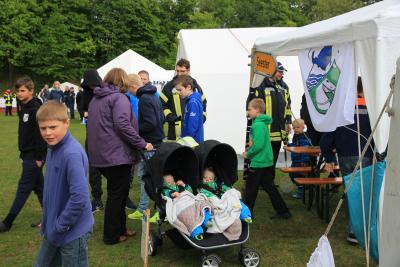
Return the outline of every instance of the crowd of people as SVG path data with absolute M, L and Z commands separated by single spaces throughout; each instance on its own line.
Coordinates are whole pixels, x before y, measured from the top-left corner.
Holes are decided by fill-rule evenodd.
M 141 219 L 149 204 L 149 198 L 145 190 L 143 177 L 146 166 L 141 158 L 141 151 L 146 159 L 150 159 L 163 141 L 175 141 L 183 137 L 192 137 L 197 144 L 204 141 L 204 123 L 207 117 L 207 101 L 202 89 L 196 80 L 190 76 L 190 61 L 181 58 L 176 65 L 176 76 L 164 86 L 160 94 L 150 80 L 150 74 L 144 70 L 136 74 L 128 74 L 120 68 L 111 69 L 103 79 L 92 69 L 85 71 L 81 85 L 82 89 L 75 95 L 73 88 L 65 88 L 63 93 L 57 80 L 50 90 L 46 84 L 39 94 L 44 103 L 34 96 L 34 83 L 27 75 L 17 80 L 15 87 L 20 105 L 19 114 L 19 149 L 22 162 L 22 171 L 14 201 L 7 215 L 0 223 L 0 232 L 9 231 L 32 191 L 36 194 L 44 212 L 42 221 L 33 225 L 40 227 L 43 240 L 34 266 L 71 266 L 87 264 L 87 242 L 92 232 L 93 212 L 104 209 L 103 242 L 108 245 L 119 244 L 136 233 L 127 227 L 126 218 Z M 358 136 L 353 124 L 330 133 L 323 133 L 320 140 L 313 137 L 319 134 L 312 129 L 312 123 L 306 115 L 292 122 L 289 88 L 282 79 L 286 68 L 279 62 L 275 76 L 264 79 L 259 87 L 253 89 L 248 101 L 247 112 L 252 124 L 247 149 L 242 155 L 250 160 L 250 167 L 244 190 L 243 207 L 248 206 L 250 212 L 243 218 L 250 222 L 254 217 L 254 208 L 260 185 L 266 191 L 276 212 L 270 219 L 290 219 L 292 215 L 275 184 L 275 168 L 282 142 L 286 144 L 293 125 L 295 133 L 292 144 L 296 146 L 319 145 L 327 162 L 326 169 L 332 173 L 335 160 L 331 153 L 336 149 L 342 171 L 347 174 L 355 164 L 359 149 L 357 145 L 351 146 L 341 142 Z M 68 130 L 69 120 L 74 118 L 74 106 L 76 102 L 82 119 L 86 121 L 86 138 L 84 150 Z M 139 201 L 137 206 L 128 198 L 135 171 L 135 164 L 141 189 Z M 365 116 L 361 123 L 361 130 L 364 136 L 369 136 L 370 126 L 360 84 L 358 104 Z M 105 208 L 102 201 L 102 175 L 107 179 L 107 195 Z M 293 166 L 304 166 L 310 159 L 302 157 L 293 159 Z M 166 173 L 165 182 L 169 187 L 176 184 Z M 208 177 L 212 170 L 208 170 L 204 183 L 215 182 Z M 150 221 L 156 222 L 160 218 L 157 210 Z M 167 191 L 165 195 L 175 198 L 180 196 Z M 134 209 L 133 213 L 126 216 L 126 207 Z M 46 173 L 43 178 L 43 165 L 46 164 Z M 308 113 L 303 105 L 302 115 Z M 91 188 L 91 201 L 87 181 Z M 303 132 L 306 124 L 308 131 Z

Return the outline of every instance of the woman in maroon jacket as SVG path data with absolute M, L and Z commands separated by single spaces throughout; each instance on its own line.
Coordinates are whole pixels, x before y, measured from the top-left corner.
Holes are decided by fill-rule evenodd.
M 136 164 L 139 160 L 139 150 L 145 149 L 149 151 L 153 149 L 152 144 L 146 142 L 138 135 L 137 123 L 131 109 L 129 100 L 124 93 L 127 87 L 127 83 L 128 79 L 125 71 L 118 68 L 114 68 L 107 73 L 100 87 L 94 88 L 94 96 L 90 103 L 89 110 L 90 118 L 87 131 L 88 139 L 89 157 L 91 165 L 98 168 L 107 180 L 107 200 L 105 210 L 103 240 L 105 244 L 115 244 L 124 241 L 129 236 L 135 233 L 126 229 L 126 217 L 125 210 L 126 200 L 129 193 L 129 172 L 133 164 Z

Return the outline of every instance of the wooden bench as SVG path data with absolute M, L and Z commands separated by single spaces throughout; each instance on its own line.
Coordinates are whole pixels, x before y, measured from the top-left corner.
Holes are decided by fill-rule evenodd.
M 303 203 L 305 203 L 305 196 L 306 186 L 309 190 L 309 200 L 307 205 L 307 209 L 310 210 L 313 202 L 314 196 L 314 186 L 315 190 L 316 206 L 318 215 L 321 219 L 325 219 L 328 223 L 330 219 L 329 208 L 330 193 L 332 189 L 343 184 L 343 177 L 313 178 L 306 178 L 294 178 L 294 181 L 299 185 L 303 185 Z
M 312 171 L 312 167 L 310 166 L 306 166 L 304 167 L 286 167 L 280 168 L 281 171 L 285 173 L 311 173 Z M 340 169 L 338 165 L 337 164 L 334 168 L 334 171 L 339 171 Z M 324 168 L 321 172 L 325 172 Z

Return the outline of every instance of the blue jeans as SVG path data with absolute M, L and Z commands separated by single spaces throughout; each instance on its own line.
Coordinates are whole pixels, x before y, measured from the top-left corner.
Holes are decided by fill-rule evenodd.
M 53 245 L 45 239 L 43 239 L 40 248 L 39 252 L 33 267 L 55 267 L 59 266 L 68 267 L 84 267 L 88 266 L 88 240 L 91 234 L 90 231 L 82 236 L 68 243 L 61 247 L 58 247 Z
M 346 157 L 338 157 L 339 164 L 341 173 L 343 177 L 348 175 L 352 173 L 356 165 L 359 158 L 358 156 L 350 156 Z M 362 161 L 362 166 L 363 168 L 368 166 L 372 164 L 372 159 L 367 157 L 364 157 Z M 349 233 L 354 234 L 353 228 L 350 220 L 349 220 L 346 231 Z M 349 209 L 347 207 L 348 214 L 348 218 L 349 216 Z
M 144 185 L 145 185 L 143 178 L 146 172 L 146 165 L 144 160 L 143 160 L 139 163 L 138 168 L 138 178 L 140 185 L 141 192 L 140 194 L 140 198 L 138 206 L 138 211 L 143 212 L 148 208 L 149 198 L 148 194 L 146 193 Z M 156 153 L 152 151 L 147 153 L 147 151 L 143 153 L 147 160 L 148 160 Z

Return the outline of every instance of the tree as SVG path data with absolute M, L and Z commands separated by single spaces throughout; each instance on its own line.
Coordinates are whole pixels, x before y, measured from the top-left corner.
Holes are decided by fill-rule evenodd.
M 337 0 L 333 1 L 327 0 L 314 0 L 315 4 L 311 8 L 309 15 L 312 21 L 314 22 L 326 19 L 345 13 L 359 8 L 363 6 L 362 0 Z
M 36 33 L 40 27 L 41 19 L 37 14 L 41 12 L 40 8 L 37 4 L 35 0 L 22 1 L 14 0 L 0 1 L 0 62 L 4 63 L 0 67 L 3 70 L 7 69 L 9 74 L 9 84 L 13 83 L 15 68 L 27 68 L 29 56 L 34 46 L 33 41 Z

